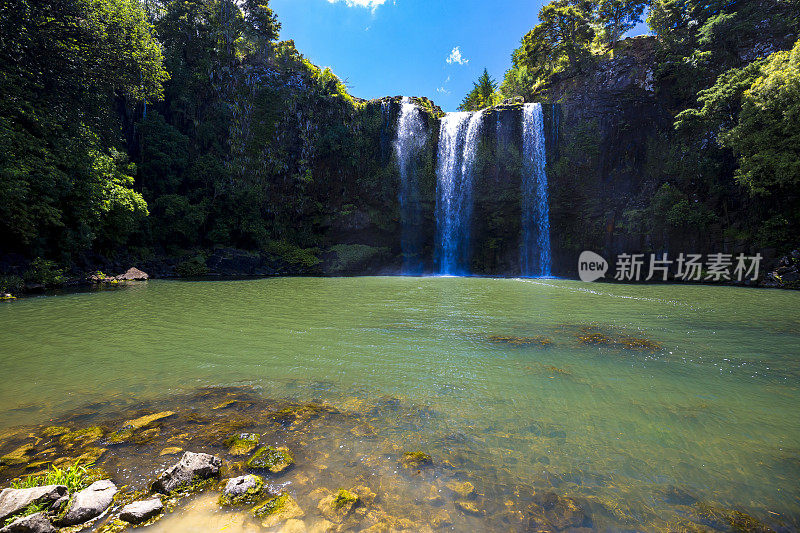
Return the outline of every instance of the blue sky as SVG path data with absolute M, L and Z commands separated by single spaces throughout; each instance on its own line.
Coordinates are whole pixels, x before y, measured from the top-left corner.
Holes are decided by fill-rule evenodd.
M 282 24 L 281 39 L 294 39 L 299 51 L 317 65 L 331 68 L 350 88 L 351 94 L 363 98 L 374 98 L 387 95 L 428 96 L 446 111 L 454 111 L 485 66 L 499 83 L 510 66 L 511 53 L 519 44 L 520 40 L 537 22 L 537 13 L 545 0 L 460 0 L 271 0 L 270 4 Z

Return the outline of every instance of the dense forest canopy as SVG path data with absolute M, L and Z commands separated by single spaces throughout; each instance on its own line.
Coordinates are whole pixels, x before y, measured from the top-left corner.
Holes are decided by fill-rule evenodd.
M 372 225 L 392 234 L 396 174 L 385 146 L 386 133 L 380 111 L 364 112 L 371 104 L 353 98 L 332 71 L 315 67 L 297 51 L 292 41 L 279 41 L 280 23 L 266 1 L 196 0 L 6 0 L 0 6 L 0 237 L 0 253 L 39 259 L 36 267 L 91 267 L 111 258 L 191 257 L 179 266 L 185 274 L 203 274 L 207 252 L 221 246 L 270 253 L 304 269 L 318 265 L 329 230 L 354 213 L 366 213 Z M 651 170 L 657 185 L 647 204 L 626 212 L 626 224 L 642 232 L 715 223 L 744 234 L 754 243 L 784 251 L 796 245 L 800 206 L 797 189 L 800 178 L 800 86 L 797 36 L 799 0 L 556 0 L 541 8 L 538 24 L 525 35 L 500 86 L 485 70 L 461 105 L 462 110 L 479 110 L 519 96 L 526 101 L 557 102 L 554 88 L 568 80 L 583 80 L 604 63 L 625 55 L 622 36 L 648 12 L 647 21 L 657 41 L 657 63 L 653 66 L 656 97 L 674 119 L 674 128 L 663 133 L 663 155 L 673 163 Z M 366 243 L 353 243 L 347 254 L 365 253 Z M 732 209 L 748 222 L 730 221 Z

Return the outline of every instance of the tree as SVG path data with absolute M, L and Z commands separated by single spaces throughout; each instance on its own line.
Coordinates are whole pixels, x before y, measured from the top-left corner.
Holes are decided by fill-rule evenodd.
M 0 241 L 8 248 L 65 260 L 96 243 L 104 250 L 124 240 L 148 211 L 141 195 L 133 190 L 134 169 L 121 149 L 123 130 L 116 109 L 130 109 L 146 101 L 158 101 L 168 75 L 164 69 L 161 45 L 156 41 L 141 5 L 135 0 L 14 0 L 4 3 L 0 15 L 0 91 L 4 96 L 0 105 Z
M 626 32 L 642 21 L 641 17 L 645 8 L 649 4 L 649 0 L 600 0 L 598 4 L 596 13 L 598 21 L 604 29 L 607 37 L 611 43 L 612 51 L 616 49 L 616 45 L 621 36 Z
M 800 39 L 791 51 L 773 53 L 761 66 L 759 75 L 743 93 L 741 111 L 736 124 L 720 136 L 721 145 L 731 148 L 738 158 L 739 166 L 736 172 L 736 179 L 753 191 L 762 194 L 795 192 L 800 182 Z
M 493 105 L 498 102 L 499 98 L 497 91 L 497 84 L 493 78 L 488 74 L 488 69 L 485 69 L 477 81 L 473 83 L 473 88 L 465 97 L 459 107 L 460 111 L 476 111 Z
M 562 55 L 566 56 L 570 67 L 580 71 L 584 58 L 590 54 L 589 47 L 594 36 L 594 31 L 591 26 L 591 13 L 586 11 L 566 0 L 557 0 L 542 7 L 539 13 L 542 28 L 538 31 L 534 28 L 534 34 L 540 42 L 535 43 L 535 46 L 550 46 L 557 57 Z
M 528 98 L 534 97 L 540 88 L 547 83 L 551 75 L 561 71 L 571 73 L 580 72 L 587 58 L 591 56 L 590 46 L 595 34 L 591 24 L 593 5 L 589 0 L 556 0 L 542 7 L 539 13 L 540 23 L 524 36 L 520 47 L 512 53 L 512 68 L 507 72 L 500 91 L 504 97 L 521 96 Z
M 257 49 L 266 44 L 270 44 L 278 39 L 281 26 L 271 8 L 268 7 L 268 0 L 244 0 L 243 7 L 245 14 L 245 19 L 248 25 L 248 32 L 256 45 Z

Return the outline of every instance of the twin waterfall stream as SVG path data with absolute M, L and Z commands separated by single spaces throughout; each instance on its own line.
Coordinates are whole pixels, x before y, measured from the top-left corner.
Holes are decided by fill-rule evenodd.
M 440 275 L 470 275 L 470 238 L 474 200 L 475 164 L 478 144 L 484 123 L 484 110 L 474 112 L 449 112 L 440 121 L 436 170 L 436 236 L 434 260 L 435 272 Z M 520 256 L 520 275 L 524 277 L 542 277 L 551 275 L 550 225 L 543 113 L 541 103 L 524 104 L 522 111 L 522 138 L 523 155 Z M 399 195 L 402 224 L 403 275 L 422 274 L 420 225 L 423 218 L 419 202 L 419 181 L 413 160 L 425 146 L 427 133 L 421 112 L 409 97 L 403 97 L 394 146 L 400 173 L 400 188 Z

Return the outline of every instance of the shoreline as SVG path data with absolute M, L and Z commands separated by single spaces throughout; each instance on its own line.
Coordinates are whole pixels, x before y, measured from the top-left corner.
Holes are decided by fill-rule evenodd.
M 528 530 L 553 531 L 578 528 L 603 529 L 624 527 L 666 528 L 672 531 L 695 531 L 711 522 L 743 531 L 760 531 L 800 521 L 796 516 L 773 517 L 772 524 L 762 522 L 738 505 L 728 506 L 707 500 L 688 487 L 668 485 L 655 489 L 662 511 L 635 519 L 634 509 L 624 510 L 626 499 L 614 500 L 577 494 L 561 479 L 535 476 L 527 482 L 482 464 L 494 452 L 455 440 L 447 444 L 395 440 L 380 421 L 409 416 L 438 416 L 401 398 L 387 396 L 374 402 L 354 397 L 336 405 L 325 402 L 265 398 L 249 387 L 207 387 L 120 409 L 90 405 L 40 426 L 29 426 L 0 432 L 2 488 L 15 479 L 39 474 L 54 466 L 67 469 L 76 463 L 91 467 L 94 477 L 111 480 L 120 490 L 104 512 L 80 528 L 114 533 L 134 526 L 120 519 L 121 508 L 134 501 L 158 499 L 165 508 L 147 519 L 146 526 L 165 519 L 164 532 L 193 518 L 191 502 L 201 495 L 206 509 L 246 528 L 260 523 L 266 529 L 281 527 L 320 531 L 472 530 L 491 531 Z M 208 454 L 218 462 L 213 473 L 171 486 L 158 485 L 163 472 L 187 453 Z M 257 476 L 260 488 L 247 499 L 238 501 L 227 492 L 230 480 L 250 481 Z M 282 503 L 264 516 L 256 509 L 280 497 Z M 270 460 L 257 460 L 267 450 Z M 657 515 L 668 510 L 670 518 Z

